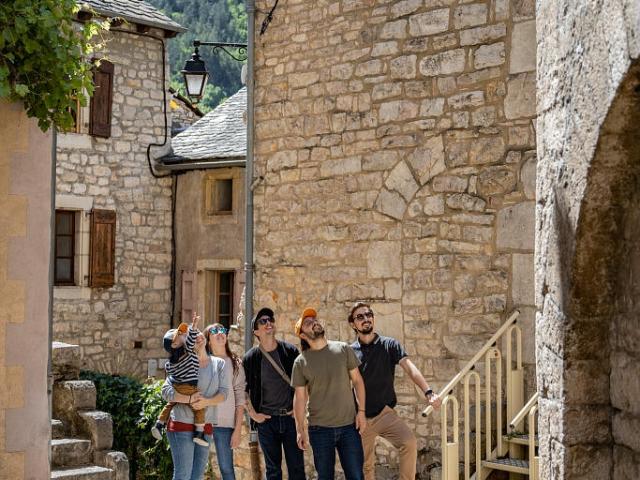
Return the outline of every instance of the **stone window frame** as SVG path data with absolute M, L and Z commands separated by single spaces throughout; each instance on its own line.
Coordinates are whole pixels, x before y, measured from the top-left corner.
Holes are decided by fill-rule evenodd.
M 54 286 L 54 298 L 62 300 L 69 299 L 90 299 L 91 295 L 91 289 L 89 286 L 89 277 L 90 235 L 91 213 L 94 201 L 94 197 L 58 194 L 55 199 L 55 209 L 60 210 L 73 211 L 76 213 L 75 220 L 75 240 L 74 271 L 75 285 L 65 286 Z
M 240 221 L 239 217 L 239 213 L 241 202 L 241 173 L 239 168 L 224 168 L 207 172 L 203 175 L 202 192 L 202 220 L 204 224 L 236 224 Z M 227 211 L 217 212 L 212 204 L 217 180 L 232 180 L 232 211 Z

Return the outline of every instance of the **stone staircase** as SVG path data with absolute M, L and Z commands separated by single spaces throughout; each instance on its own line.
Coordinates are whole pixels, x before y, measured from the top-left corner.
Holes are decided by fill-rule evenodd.
M 51 479 L 78 480 L 129 480 L 129 463 L 124 453 L 111 450 L 113 438 L 112 418 L 109 414 L 96 410 L 96 387 L 91 381 L 79 380 L 80 364 L 80 354 L 79 347 L 54 341 L 52 347 L 53 387 L 52 404 Z

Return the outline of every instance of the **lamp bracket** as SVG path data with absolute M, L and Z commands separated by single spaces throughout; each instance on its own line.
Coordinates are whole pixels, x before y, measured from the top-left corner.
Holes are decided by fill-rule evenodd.
M 247 43 L 238 43 L 216 42 L 208 42 L 204 41 L 194 40 L 193 45 L 195 49 L 196 55 L 198 52 L 198 47 L 203 46 L 209 46 L 213 47 L 214 52 L 217 50 L 221 50 L 232 58 L 237 61 L 243 61 L 247 60 Z M 232 53 L 229 49 L 237 49 L 237 54 Z

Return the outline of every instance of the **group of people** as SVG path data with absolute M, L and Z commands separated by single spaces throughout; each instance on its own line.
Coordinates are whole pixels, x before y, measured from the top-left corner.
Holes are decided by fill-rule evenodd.
M 173 480 L 200 480 L 206 468 L 209 441 L 214 443 L 222 480 L 234 480 L 233 449 L 239 445 L 244 408 L 250 416 L 252 429 L 257 430 L 259 443 L 264 456 L 267 480 L 281 480 L 283 451 L 289 480 L 306 480 L 303 454 L 310 446 L 319 480 L 334 479 L 336 451 L 347 480 L 375 480 L 375 441 L 377 436 L 384 437 L 399 450 L 400 480 L 415 480 L 418 443 L 413 432 L 394 410 L 397 400 L 394 386 L 395 368 L 398 364 L 423 393 L 429 404 L 439 408 L 440 400 L 396 339 L 375 332 L 375 315 L 370 305 L 358 301 L 351 309 L 347 319 L 357 338 L 353 344 L 328 340 L 315 308 L 305 308 L 295 325 L 295 334 L 300 340 L 300 351 L 293 344 L 276 339 L 276 321 L 273 309 L 261 308 L 253 319 L 251 328 L 259 343 L 247 352 L 241 361 L 229 348 L 226 328 L 219 324 L 208 325 L 201 334 L 197 328 L 197 316 L 190 327 L 183 324 L 164 335 L 165 348 L 170 354 L 162 396 L 168 402 L 151 433 L 160 439 L 166 430 L 174 465 Z

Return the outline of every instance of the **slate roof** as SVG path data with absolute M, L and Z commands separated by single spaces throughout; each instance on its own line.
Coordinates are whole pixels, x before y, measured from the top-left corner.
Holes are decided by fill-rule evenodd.
M 178 32 L 183 32 L 187 30 L 154 7 L 147 3 L 141 0 L 79 0 L 80 5 L 87 5 L 98 14 L 108 17 L 120 17 L 127 21 L 134 23 L 163 29 Z M 82 8 L 84 11 L 89 9 Z
M 220 105 L 200 119 L 184 131 L 172 138 L 172 153 L 161 160 L 165 163 L 172 163 L 235 158 L 246 158 L 246 126 L 244 117 L 246 112 L 247 102 L 247 94 L 246 87 L 244 87 Z

